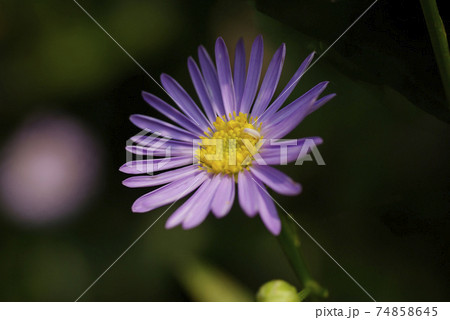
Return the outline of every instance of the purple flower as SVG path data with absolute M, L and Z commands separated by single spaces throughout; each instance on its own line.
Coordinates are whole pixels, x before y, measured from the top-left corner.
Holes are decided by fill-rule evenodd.
M 171 228 L 181 224 L 184 229 L 190 229 L 201 224 L 211 210 L 217 218 L 224 217 L 232 207 L 236 192 L 242 209 L 251 218 L 258 213 L 268 230 L 277 236 L 281 230 L 281 223 L 274 203 L 264 185 L 283 195 L 298 195 L 302 187 L 285 174 L 270 166 L 295 161 L 309 141 L 319 145 L 323 141 L 318 137 L 294 140 L 280 140 L 295 128 L 307 115 L 316 110 L 332 98 L 334 93 L 319 99 L 328 82 L 320 83 L 285 107 L 281 108 L 310 64 L 314 54 L 308 56 L 276 99 L 271 102 L 279 80 L 285 56 L 286 48 L 284 44 L 275 52 L 258 91 L 263 59 L 263 36 L 258 36 L 253 43 L 247 70 L 244 46 L 241 38 L 236 47 L 233 73 L 227 49 L 222 37 L 217 39 L 215 47 L 215 65 L 203 46 L 198 47 L 200 68 L 191 56 L 188 60 L 188 69 L 201 104 L 202 110 L 174 79 L 164 73 L 161 77 L 162 85 L 177 106 L 178 110 L 152 94 L 144 92 L 143 99 L 179 126 L 174 125 L 158 119 L 142 115 L 131 115 L 130 120 L 139 128 L 163 137 L 149 139 L 144 134 L 131 138 L 135 145 L 126 147 L 131 153 L 142 156 L 152 154 L 155 158 L 129 161 L 119 169 L 123 172 L 133 174 L 164 171 L 155 175 L 138 175 L 124 180 L 124 185 L 130 187 L 145 187 L 162 186 L 138 198 L 131 207 L 134 212 L 146 212 L 171 203 L 195 191 L 172 215 L 166 222 L 166 227 Z

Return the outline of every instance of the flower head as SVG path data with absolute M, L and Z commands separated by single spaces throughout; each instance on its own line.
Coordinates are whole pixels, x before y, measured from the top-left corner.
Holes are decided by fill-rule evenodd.
M 277 98 L 272 101 L 281 73 L 286 50 L 284 44 L 275 52 L 258 91 L 263 59 L 263 37 L 258 35 L 253 44 L 247 69 L 243 40 L 238 41 L 235 53 L 234 67 L 232 72 L 227 48 L 222 38 L 217 39 L 215 49 L 215 65 L 203 45 L 198 49 L 200 68 L 191 56 L 188 60 L 188 69 L 202 108 L 198 106 L 183 88 L 172 78 L 164 73 L 161 77 L 162 85 L 178 108 L 173 107 L 154 95 L 144 92 L 143 97 L 151 106 L 173 121 L 176 125 L 151 117 L 133 114 L 130 119 L 136 126 L 153 135 L 137 135 L 130 140 L 134 143 L 126 149 L 136 155 L 153 155 L 151 159 L 129 161 L 120 168 L 122 172 L 139 175 L 124 180 L 124 185 L 131 187 L 145 187 L 162 186 L 138 198 L 132 206 L 133 212 L 146 212 L 173 202 L 194 192 L 172 215 L 166 222 L 166 227 L 171 228 L 181 224 L 186 230 L 202 223 L 210 211 L 218 218 L 224 217 L 231 209 L 237 192 L 240 205 L 247 216 L 254 217 L 258 212 L 267 229 L 276 235 L 281 231 L 281 225 L 274 202 L 267 192 L 266 186 L 283 195 L 298 195 L 302 187 L 283 173 L 271 166 L 294 161 L 311 150 L 310 146 L 319 144 L 323 141 L 318 137 L 289 140 L 280 140 L 296 127 L 307 115 L 316 110 L 332 98 L 334 93 L 319 99 L 328 82 L 322 82 L 286 106 L 282 107 L 313 59 L 313 54 L 307 57 Z M 146 174 L 155 172 L 161 172 L 155 175 Z

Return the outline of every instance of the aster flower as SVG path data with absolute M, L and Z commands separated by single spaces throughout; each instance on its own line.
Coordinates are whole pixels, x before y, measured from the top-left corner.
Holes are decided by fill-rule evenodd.
M 148 171 L 159 173 L 152 175 L 138 175 L 124 180 L 123 184 L 131 188 L 161 186 L 137 199 L 132 206 L 133 212 L 147 212 L 175 201 L 194 192 L 167 220 L 166 227 L 171 228 L 181 224 L 186 229 L 195 227 L 202 223 L 210 211 L 218 218 L 225 217 L 234 203 L 236 192 L 242 209 L 250 218 L 258 214 L 269 231 L 277 236 L 281 230 L 281 223 L 274 203 L 266 190 L 265 185 L 280 194 L 293 196 L 301 193 L 301 186 L 285 174 L 271 166 L 283 164 L 296 160 L 308 141 L 319 144 L 323 141 L 318 137 L 286 141 L 281 139 L 294 129 L 307 115 L 316 110 L 332 98 L 334 94 L 319 98 L 328 82 L 320 83 L 303 95 L 287 105 L 282 107 L 313 59 L 314 54 L 308 55 L 277 98 L 272 100 L 280 78 L 286 51 L 285 43 L 281 45 L 273 56 L 258 91 L 263 61 L 263 40 L 261 35 L 253 41 L 248 68 L 242 39 L 236 44 L 234 66 L 232 73 L 228 51 L 222 37 L 217 39 L 215 47 L 215 65 L 203 45 L 198 50 L 200 68 L 192 57 L 188 57 L 188 69 L 202 108 L 200 108 L 178 82 L 166 74 L 161 74 L 161 83 L 179 110 L 150 93 L 143 92 L 143 97 L 148 104 L 178 125 L 143 115 L 132 115 L 129 120 L 139 128 L 163 137 L 149 140 L 143 135 L 132 137 L 135 145 L 126 147 L 129 152 L 139 155 L 152 154 L 156 158 L 130 161 L 119 168 L 123 173 L 142 174 Z M 172 154 L 166 156 L 169 147 Z

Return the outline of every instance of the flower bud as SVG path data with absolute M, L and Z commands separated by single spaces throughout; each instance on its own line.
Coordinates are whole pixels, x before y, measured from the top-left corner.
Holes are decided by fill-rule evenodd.
M 262 302 L 297 302 L 301 301 L 299 298 L 296 288 L 287 282 L 282 280 L 273 280 L 268 282 L 261 286 L 258 292 L 256 297 L 257 301 Z

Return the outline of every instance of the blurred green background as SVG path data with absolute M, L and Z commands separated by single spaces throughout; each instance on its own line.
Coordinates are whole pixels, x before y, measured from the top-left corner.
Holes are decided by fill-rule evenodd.
M 160 117 L 140 97 L 142 89 L 168 100 L 168 96 L 72 1 L 2 1 L 0 7 L 0 300 L 6 301 L 74 301 L 166 208 L 143 214 L 131 214 L 131 203 L 147 190 L 126 188 L 120 184 L 126 176 L 117 170 L 126 161 L 125 141 L 139 131 L 127 120 L 130 114 L 141 113 Z M 327 166 L 311 163 L 281 168 L 303 185 L 303 193 L 296 197 L 274 196 L 305 229 L 379 301 L 449 301 L 450 273 L 450 118 L 418 1 L 379 1 L 304 77 L 291 97 L 295 98 L 320 81 L 331 81 L 326 93 L 336 92 L 336 98 L 304 121 L 291 136 L 322 136 L 325 142 L 319 149 Z M 372 1 L 201 1 L 110 0 L 111 1 L 78 1 L 156 80 L 163 71 L 173 76 L 194 96 L 186 65 L 187 56 L 197 57 L 197 45 L 204 44 L 211 54 L 216 37 L 223 36 L 231 54 L 238 39 L 244 37 L 248 56 L 253 37 L 262 33 L 265 41 L 265 66 L 282 41 L 287 44 L 287 56 L 279 87 L 284 85 L 310 51 L 323 52 Z M 273 279 L 284 279 L 302 289 L 276 241 L 258 218 L 248 219 L 236 204 L 228 216 L 220 221 L 210 216 L 201 226 L 189 231 L 164 229 L 164 223 L 174 207 L 84 295 L 80 301 L 199 301 L 252 300 L 261 284 Z M 314 277 L 330 291 L 329 301 L 369 301 L 368 297 L 302 232 L 303 252 Z

